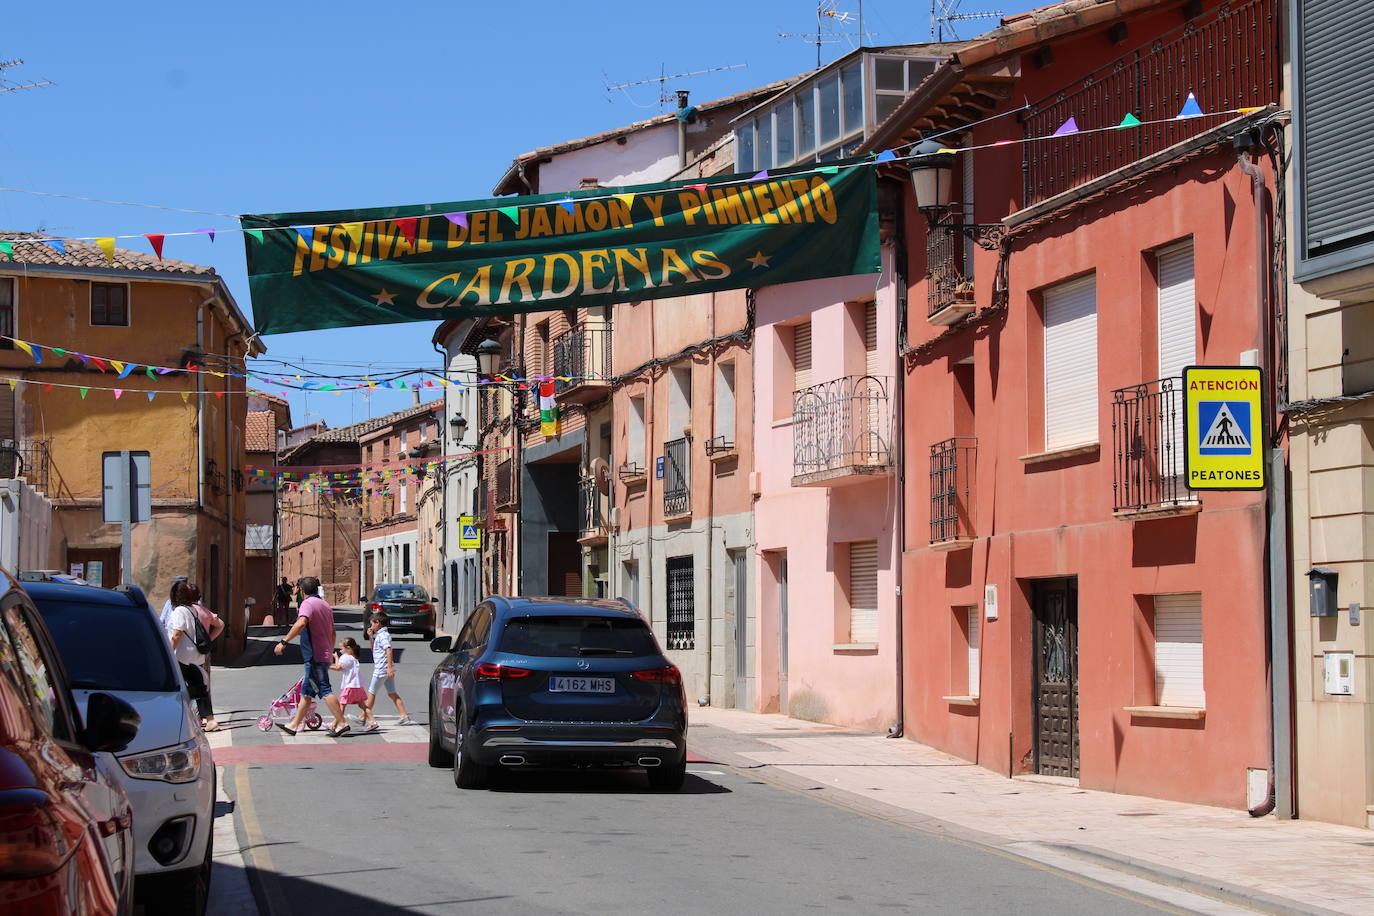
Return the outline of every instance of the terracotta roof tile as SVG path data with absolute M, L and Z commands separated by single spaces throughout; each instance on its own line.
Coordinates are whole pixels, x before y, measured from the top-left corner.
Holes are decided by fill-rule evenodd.
M 361 436 L 411 416 L 432 411 L 443 404 L 442 399 L 435 399 L 378 417 L 347 426 L 327 430 L 299 443 L 281 457 L 282 463 L 286 463 L 299 452 L 315 444 L 332 443 L 357 443 Z
M 245 438 L 245 449 L 249 452 L 275 452 L 276 446 L 276 431 L 275 414 L 272 410 L 265 411 L 249 411 L 246 415 Z
M 118 248 L 114 249 L 114 262 L 109 261 L 94 242 L 69 239 L 57 239 L 63 242 L 66 253 L 62 254 L 41 240 L 54 237 L 36 233 L 0 230 L 0 241 L 12 241 L 14 250 L 12 258 L 0 257 L 0 269 L 15 264 L 86 270 L 109 270 L 142 271 L 166 274 L 179 274 L 203 277 L 218 277 L 213 267 L 167 258 L 159 259 L 154 255 Z

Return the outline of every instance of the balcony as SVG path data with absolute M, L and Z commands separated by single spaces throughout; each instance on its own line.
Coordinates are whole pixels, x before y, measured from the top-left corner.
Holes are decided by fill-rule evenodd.
M 667 518 L 686 516 L 691 514 L 690 438 L 684 437 L 666 442 L 664 446 L 664 514 Z
M 938 551 L 949 551 L 962 549 L 971 545 L 976 537 L 971 488 L 976 475 L 977 440 L 973 437 L 953 437 L 930 446 L 931 548 Z
M 609 520 L 610 512 L 610 499 L 609 490 L 603 493 L 594 478 L 585 478 L 579 481 L 579 516 L 581 520 L 579 543 L 585 546 L 603 546 L 608 542 L 610 530 Z
M 607 397 L 610 392 L 611 358 L 611 324 L 581 324 L 553 339 L 553 375 L 567 378 L 571 381 L 558 381 L 555 395 L 559 401 L 571 403 L 589 403 Z
M 940 217 L 936 225 L 930 227 L 927 236 L 927 278 L 928 320 L 933 325 L 947 326 L 955 323 L 975 309 L 972 281 L 965 276 L 965 237 L 956 227 L 963 219 L 963 214 L 952 209 Z
M 512 459 L 508 458 L 499 462 L 496 467 L 494 486 L 494 510 L 500 512 L 514 511 L 518 509 L 518 489 L 516 481 L 519 469 Z
M 19 442 L 5 440 L 0 443 L 0 479 L 25 479 L 37 491 L 47 493 L 50 484 L 49 477 L 50 463 L 49 440 L 30 440 Z
M 863 482 L 875 475 L 887 475 L 892 473 L 891 433 L 892 419 L 888 392 L 890 377 L 849 376 L 794 392 L 793 433 L 794 464 L 792 486 L 832 486 Z
M 1251 0 L 1219 6 L 1169 33 L 1120 57 L 1052 95 L 1031 104 L 1022 118 L 1025 137 L 1050 136 L 1071 117 L 1088 118 L 1080 128 L 1113 126 L 1130 113 L 1145 126 L 1083 133 L 1051 142 L 1023 144 L 1026 208 L 1114 171 L 1185 140 L 1219 123 L 1213 117 L 1174 120 L 1192 91 L 1204 111 L 1223 111 L 1278 102 L 1283 94 L 1280 80 L 1279 7 L 1277 0 Z
M 1181 378 L 1165 378 L 1113 391 L 1112 420 L 1113 454 L 1113 512 L 1118 518 L 1141 519 L 1197 513 L 1201 504 L 1186 487 L 1184 478 L 1183 397 Z

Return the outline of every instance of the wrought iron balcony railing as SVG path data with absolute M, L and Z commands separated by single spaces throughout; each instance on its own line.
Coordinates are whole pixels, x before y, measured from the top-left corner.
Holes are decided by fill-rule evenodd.
M 512 459 L 508 458 L 499 462 L 496 467 L 495 480 L 495 497 L 494 504 L 497 511 L 517 508 L 518 495 L 516 484 L 516 476 L 518 468 Z
M 955 319 L 973 309 L 972 284 L 965 278 L 965 237 L 953 225 L 964 217 L 954 209 L 938 217 L 938 221 L 930 227 L 927 236 L 927 284 L 928 318 L 935 323 L 944 323 L 943 318 Z
M 976 473 L 977 441 L 975 437 L 953 437 L 930 446 L 931 546 L 957 546 L 970 542 L 976 535 L 972 497 L 972 488 Z
M 609 385 L 611 370 L 611 324 L 580 324 L 553 339 L 553 375 L 572 379 L 568 381 L 559 381 L 556 389 L 558 396 L 576 401 L 582 394 L 589 398 L 600 396 Z
M 579 481 L 579 513 L 581 520 L 581 531 L 584 536 L 604 533 L 609 513 L 609 495 L 600 491 L 594 478 L 585 478 Z
M 0 479 L 24 478 L 36 490 L 46 493 L 49 489 L 50 453 L 49 449 L 50 439 L 18 441 L 8 440 L 0 441 Z
M 666 442 L 664 446 L 664 515 L 669 516 L 682 515 L 691 512 L 690 439 L 684 437 Z
M 1134 516 L 1179 514 L 1196 510 L 1199 504 L 1185 484 L 1184 473 L 1183 398 L 1181 378 L 1164 378 L 1113 391 L 1112 412 L 1113 460 L 1113 501 L 1115 514 Z
M 844 377 L 794 392 L 793 425 L 794 462 L 793 485 L 802 485 L 854 474 L 880 474 L 889 472 L 892 464 L 891 441 L 891 414 L 888 391 L 890 378 L 864 375 Z
M 1031 104 L 1023 119 L 1025 137 L 1042 137 L 1053 133 L 1071 118 L 1091 117 L 1080 128 L 1112 126 L 1129 114 L 1145 123 L 1141 126 L 1064 136 L 1051 143 L 1024 143 L 1025 206 L 1030 206 L 1180 142 L 1219 122 L 1211 118 L 1176 119 L 1191 91 L 1204 111 L 1224 111 L 1279 102 L 1282 91 L 1280 76 L 1280 5 L 1277 0 L 1239 0 L 1220 6 L 1149 43 L 1127 53 L 1054 94 Z

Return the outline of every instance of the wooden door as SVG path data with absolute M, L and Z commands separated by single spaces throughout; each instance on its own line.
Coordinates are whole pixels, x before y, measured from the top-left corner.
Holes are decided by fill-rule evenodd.
M 1033 605 L 1035 617 L 1034 637 L 1035 768 L 1039 774 L 1077 778 L 1079 773 L 1077 594 L 1075 578 L 1035 581 L 1033 591 Z

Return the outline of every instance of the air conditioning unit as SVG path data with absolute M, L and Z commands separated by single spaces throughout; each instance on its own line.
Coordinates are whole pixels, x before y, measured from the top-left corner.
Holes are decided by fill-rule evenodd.
M 620 511 L 620 507 L 613 507 L 609 510 L 608 517 L 608 522 L 610 527 L 619 527 Z

